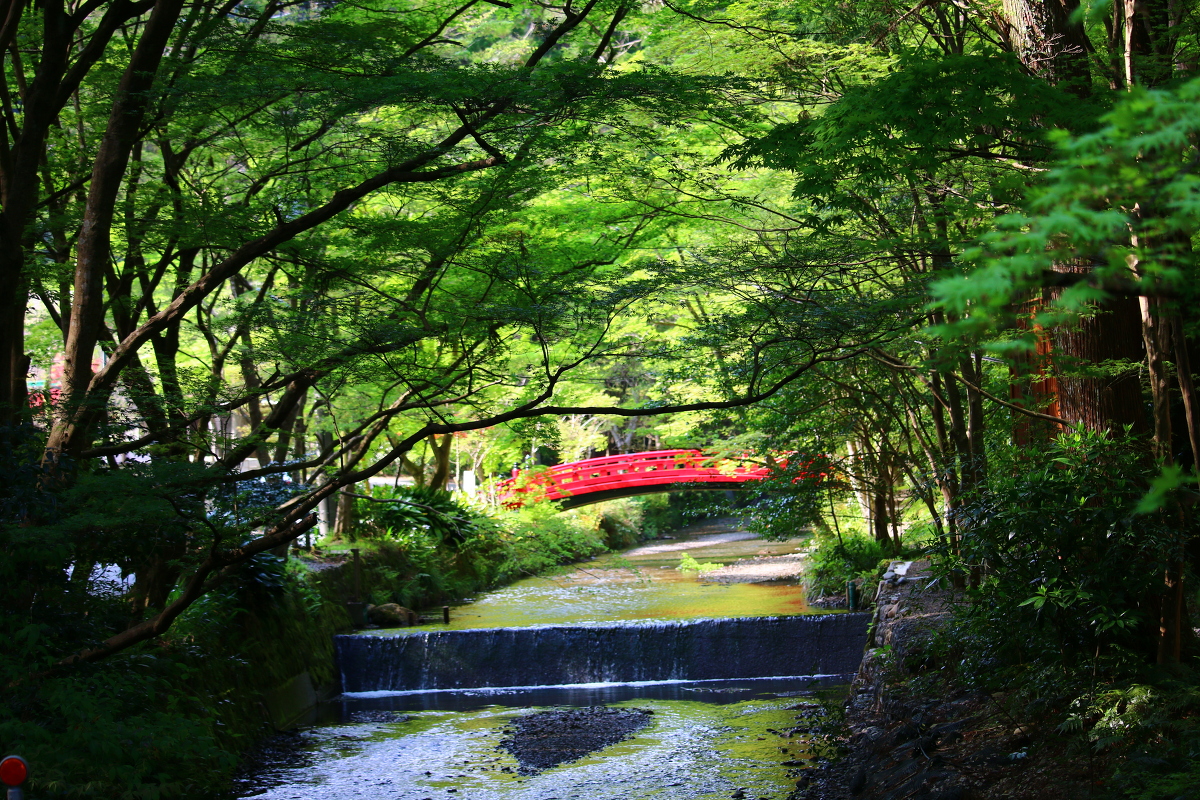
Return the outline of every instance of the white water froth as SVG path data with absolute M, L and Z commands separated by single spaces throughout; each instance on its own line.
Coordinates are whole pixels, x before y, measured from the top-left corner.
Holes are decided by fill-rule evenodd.
M 345 692 L 340 696 L 347 699 L 367 699 L 442 693 L 458 693 L 476 695 L 498 694 L 519 691 L 567 689 L 600 689 L 618 687 L 642 687 L 693 684 L 706 684 L 735 682 L 780 681 L 849 680 L 853 678 L 853 674 L 817 674 L 800 676 L 791 675 L 732 679 L 726 678 L 707 679 L 576 683 L 569 684 L 490 687 L 400 690 L 353 692 Z

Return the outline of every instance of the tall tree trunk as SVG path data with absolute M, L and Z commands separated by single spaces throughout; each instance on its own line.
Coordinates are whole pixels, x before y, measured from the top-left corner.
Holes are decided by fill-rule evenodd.
M 36 75 L 22 98 L 19 135 L 13 137 L 8 130 L 0 132 L 4 144 L 0 162 L 0 258 L 0 424 L 12 423 L 28 413 L 26 380 L 29 364 L 24 348 L 24 330 L 28 291 L 28 277 L 25 271 L 26 255 L 30 247 L 30 224 L 35 214 L 41 182 L 39 174 L 48 130 L 55 121 L 60 107 L 54 100 L 65 71 L 74 34 L 63 2 L 44 2 L 42 6 L 42 44 Z M 24 8 L 34 6 L 24 3 L 11 2 L 0 35 L 4 45 L 0 53 L 13 44 Z
M 1115 26 L 1121 34 L 1125 86 L 1154 88 L 1168 81 L 1174 74 L 1176 42 L 1184 5 L 1173 0 L 1118 0 L 1114 5 Z M 1158 297 L 1144 296 L 1139 298 L 1141 329 L 1152 396 L 1155 457 L 1164 465 L 1174 464 L 1170 408 L 1170 379 L 1165 362 L 1172 352 L 1171 335 L 1175 325 Z M 1186 611 L 1184 603 L 1184 561 L 1182 557 L 1173 560 L 1164 571 L 1156 649 L 1157 660 L 1161 665 L 1180 661 Z M 1186 384 L 1181 379 L 1180 387 L 1185 396 L 1185 411 L 1189 417 L 1189 439 L 1196 440 L 1191 430 L 1196 425 L 1190 413 L 1193 397 L 1187 397 L 1191 385 L 1190 374 Z M 1144 219 L 1154 217 L 1158 212 L 1152 208 L 1137 207 L 1136 215 Z M 1154 242 L 1157 248 L 1170 250 L 1171 242 Z M 1134 261 L 1129 267 L 1140 279 L 1140 266 Z M 1130 242 L 1137 249 L 1140 240 L 1135 233 Z M 1180 529 L 1186 526 L 1180 509 Z M 1190 242 L 1179 243 L 1190 250 Z M 1186 551 L 1186 543 L 1181 543 L 1180 548 Z
M 306 387 L 303 394 L 297 402 L 294 409 L 286 418 L 280 428 L 275 450 L 274 461 L 282 464 L 288 460 L 291 443 L 294 437 L 299 443 L 298 453 L 303 453 L 303 420 L 304 406 L 307 398 L 308 390 Z
M 63 403 L 47 441 L 46 452 L 50 463 L 67 453 L 75 454 L 85 445 L 91 420 L 108 397 L 88 397 L 92 358 L 100 335 L 104 312 L 104 277 L 109 263 L 112 227 L 118 194 L 150 100 L 149 94 L 172 31 L 182 9 L 184 0 L 159 0 L 155 5 L 118 87 L 108 122 L 94 161 L 78 242 L 70 321 L 65 348 Z
M 29 364 L 24 348 L 24 327 L 29 281 L 25 268 L 28 255 L 38 241 L 32 225 L 41 192 L 46 189 L 42 182 L 48 131 L 58 123 L 60 111 L 104 53 L 115 32 L 146 11 L 141 4 L 120 2 L 95 5 L 91 14 L 79 15 L 61 0 L 46 0 L 35 4 L 11 0 L 2 6 L 0 29 L 0 53 L 13 53 L 12 73 L 22 85 L 19 109 L 6 100 L 5 112 L 19 120 L 19 131 L 0 129 L 0 327 L 0 425 L 27 414 L 26 375 Z M 40 38 L 33 78 L 25 86 L 25 68 L 17 62 L 16 37 L 25 9 L 41 9 Z M 69 314 L 62 313 L 64 335 L 69 335 Z M 81 34 L 79 26 L 86 19 L 89 30 Z
M 857 446 L 852 436 L 847 442 L 847 448 L 852 464 L 849 474 L 852 492 L 856 500 L 866 527 L 872 530 L 872 505 L 869 495 L 861 477 L 864 461 L 862 457 L 862 449 Z
M 943 498 L 943 508 L 944 524 L 951 552 L 956 555 L 960 555 L 960 546 L 957 514 L 959 481 L 946 419 L 946 408 L 948 404 L 940 374 L 933 370 L 928 378 L 931 391 L 930 408 L 937 439 L 937 452 L 938 456 L 935 474 L 938 486 Z
M 1058 406 L 1058 385 L 1052 366 L 1052 347 L 1050 334 L 1033 319 L 1045 303 L 1045 291 L 1038 298 L 1018 305 L 1014 310 L 1018 329 L 1032 332 L 1034 339 L 1034 352 L 1026 356 L 1018 356 L 1010 368 L 1010 398 L 1015 404 L 1060 418 L 1061 412 Z M 1045 442 L 1060 431 L 1061 426 L 1013 412 L 1013 441 L 1022 448 L 1035 442 Z
M 336 530 L 338 505 L 336 496 L 327 496 L 320 501 L 318 507 L 318 527 L 321 537 L 329 537 Z M 318 431 L 315 436 L 319 452 L 323 454 L 331 452 L 333 444 L 333 434 L 327 431 Z M 324 470 L 318 470 L 313 481 L 314 486 L 321 486 L 331 481 L 329 476 Z M 326 415 L 324 406 L 318 406 L 314 413 L 318 420 Z
M 1174 349 L 1177 377 L 1184 407 L 1189 446 L 1192 457 L 1192 469 L 1200 472 L 1200 415 L 1200 399 L 1197 395 L 1192 374 L 1190 354 L 1181 313 L 1177 313 L 1172 316 L 1172 338 Z
M 1154 454 L 1157 461 L 1163 464 L 1172 464 L 1174 460 L 1172 450 L 1172 429 L 1170 407 L 1170 379 L 1166 359 L 1171 347 L 1170 336 L 1171 321 L 1163 315 L 1161 305 L 1155 297 L 1139 297 L 1141 320 L 1141 331 L 1146 354 L 1146 361 L 1152 400 Z
M 1176 330 L 1182 332 L 1183 327 L 1161 297 L 1142 295 L 1139 299 L 1141 327 L 1152 399 L 1153 435 L 1153 452 L 1156 462 L 1166 467 L 1175 464 L 1172 424 L 1170 374 L 1167 365 L 1168 358 L 1174 354 L 1189 430 L 1189 443 L 1195 441 L 1195 421 L 1191 413 L 1195 399 L 1189 367 L 1190 363 L 1185 342 L 1171 342 Z M 1186 608 L 1184 602 L 1185 565 L 1184 556 L 1188 548 L 1186 540 L 1179 543 L 1180 554 L 1172 557 L 1163 572 L 1163 586 L 1157 601 L 1159 612 L 1155 646 L 1157 662 L 1161 664 L 1179 663 L 1185 631 Z M 1180 537 L 1187 528 L 1184 506 L 1178 506 Z M 1136 278 L 1142 280 L 1140 265 L 1135 260 L 1129 265 Z M 1138 247 L 1138 236 L 1133 236 L 1132 245 Z M 1168 243 L 1157 243 L 1164 248 Z
M 1092 47 L 1085 30 L 1083 19 L 1074 17 L 1079 8 L 1079 0 L 1003 0 L 1005 23 L 1001 32 L 1008 45 L 1029 71 L 1084 97 L 1091 92 L 1089 56 Z
M 298 407 L 299 411 L 292 436 L 293 447 L 292 452 L 292 458 L 298 461 L 303 461 L 308 459 L 307 438 L 308 419 L 303 412 L 303 405 L 307 398 L 303 398 Z M 291 473 L 293 481 L 297 484 L 305 483 L 308 479 L 307 470 L 297 469 Z
M 248 397 L 246 406 L 250 432 L 250 436 L 263 437 L 262 425 L 264 419 L 259 391 L 261 383 L 252 360 L 249 356 L 245 356 L 239 361 Z M 260 467 L 265 467 L 272 461 L 265 439 L 256 442 L 254 451 L 256 459 Z
M 1128 297 L 1111 299 L 1094 315 L 1081 321 L 1077 329 L 1057 328 L 1051 333 L 1058 391 L 1058 411 L 1062 418 L 1096 432 L 1115 432 L 1129 426 L 1134 434 L 1142 435 L 1151 431 L 1144 410 L 1143 396 L 1136 365 L 1145 360 L 1140 313 L 1137 300 Z M 1132 366 L 1117 374 L 1097 377 L 1081 376 L 1072 372 L 1097 369 L 1097 365 L 1117 361 L 1127 362 Z M 1054 270 L 1063 272 L 1091 272 L 1092 266 L 1059 264 Z M 1050 290 L 1050 297 L 1059 296 L 1061 290 Z
M 356 499 L 353 495 L 356 486 L 352 484 L 338 491 L 335 530 L 335 537 L 342 541 L 356 541 L 358 524 L 356 509 Z
M 1122 78 L 1125 87 L 1139 86 L 1154 88 L 1170 80 L 1175 70 L 1175 55 L 1180 21 L 1187 5 L 1176 0 L 1117 0 L 1114 4 L 1114 27 L 1120 38 Z
M 986 448 L 984 440 L 985 424 L 983 397 L 975 387 L 983 387 L 982 363 L 977 354 L 970 354 L 960 363 L 960 371 L 969 384 L 965 387 L 967 414 L 967 427 L 966 436 L 969 456 L 970 484 L 974 487 L 982 486 L 986 480 L 987 472 Z
M 972 451 L 960 384 L 952 374 L 946 373 L 941 381 L 947 401 L 949 416 L 948 438 L 951 446 L 951 457 L 957 464 L 956 469 L 959 479 L 959 492 L 966 494 L 974 490 L 976 474 L 971 465 Z
M 1163 572 L 1164 589 L 1160 597 L 1158 627 L 1156 639 L 1156 660 L 1158 664 L 1178 664 L 1181 658 L 1182 646 L 1185 630 L 1183 623 L 1186 617 L 1184 575 L 1185 565 L 1182 557 L 1171 561 Z
M 890 542 L 889 519 L 886 493 L 878 487 L 873 493 L 873 515 L 872 524 L 874 537 L 876 541 L 885 546 L 885 549 L 890 549 Z
M 887 497 L 887 505 L 889 518 L 891 525 L 892 545 L 894 552 L 898 555 L 902 549 L 902 538 L 900 526 L 900 518 L 895 487 L 897 476 L 893 474 L 888 486 Z
M 451 474 L 451 450 L 453 442 L 453 434 L 447 433 L 439 437 L 435 435 L 430 437 L 430 444 L 434 460 L 434 470 L 429 482 L 430 486 L 436 489 L 445 489 Z

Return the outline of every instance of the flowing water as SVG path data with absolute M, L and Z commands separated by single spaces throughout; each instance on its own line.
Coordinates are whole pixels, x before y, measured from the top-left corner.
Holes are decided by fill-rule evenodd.
M 861 656 L 865 620 L 862 614 L 824 614 L 786 617 L 708 619 L 434 632 L 396 636 L 350 635 L 336 637 L 337 658 L 342 672 L 342 689 L 348 694 L 492 687 L 541 686 L 631 682 L 696 681 L 802 675 L 825 676 L 853 673 Z
M 752 582 L 734 576 L 728 582 L 715 573 L 698 574 L 677 570 L 685 553 L 704 565 L 720 564 L 732 567 L 740 561 L 779 556 L 795 558 L 805 540 L 766 542 L 725 522 L 697 525 L 671 539 L 658 540 L 614 556 L 605 556 L 567 570 L 562 574 L 526 579 L 490 593 L 473 602 L 452 609 L 450 629 L 514 627 L 566 623 L 802 614 L 810 611 L 797 579 L 770 579 Z M 447 630 L 442 624 L 424 626 L 424 630 Z M 798 565 L 784 571 L 796 572 Z
M 499 746 L 506 722 L 532 709 L 490 705 L 475 709 L 427 711 L 394 723 L 364 723 L 318 728 L 307 733 L 312 763 L 278 769 L 259 776 L 259 788 L 248 790 L 270 800 L 308 800 L 312 798 L 388 798 L 396 800 L 459 798 L 466 800 L 635 800 L 642 798 L 729 798 L 740 788 L 748 798 L 783 798 L 795 784 L 798 765 L 812 758 L 804 739 L 785 735 L 803 707 L 801 698 L 737 699 L 745 695 L 731 692 L 719 701 L 634 699 L 609 705 L 652 710 L 654 721 L 635 736 L 573 762 L 533 775 L 521 775 L 516 760 Z
M 258 773 L 240 787 L 238 797 L 415 800 L 461 798 L 473 800 L 637 800 L 641 798 L 786 798 L 812 752 L 797 718 L 812 714 L 812 696 L 854 672 L 865 640 L 866 617 L 859 614 L 811 614 L 795 577 L 786 578 L 801 542 L 765 543 L 737 530 L 708 527 L 670 541 L 660 541 L 551 577 L 522 581 L 452 610 L 452 624 L 338 636 L 337 648 L 345 695 L 320 710 L 323 722 L 302 732 L 297 752 Z M 500 746 L 514 718 L 552 708 L 599 706 L 650 710 L 652 722 L 625 740 L 536 774 L 522 774 L 515 758 Z M 735 565 L 701 576 L 675 570 L 685 552 L 702 563 Z

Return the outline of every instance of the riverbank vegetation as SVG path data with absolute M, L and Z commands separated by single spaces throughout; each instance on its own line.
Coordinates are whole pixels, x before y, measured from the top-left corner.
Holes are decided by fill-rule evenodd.
M 248 561 L 219 588 L 197 601 L 155 645 L 76 670 L 55 671 L 52 659 L 64 641 L 77 641 L 88 632 L 63 626 L 15 638 L 0 656 L 0 676 L 18 695 L 0 709 L 0 738 L 42 768 L 32 787 L 40 796 L 157 798 L 219 794 L 231 778 L 241 754 L 265 736 L 291 723 L 315 693 L 337 686 L 332 636 L 352 629 L 347 603 L 399 603 L 441 619 L 440 604 L 460 601 L 477 593 L 637 542 L 644 513 L 638 500 L 626 500 L 561 515 L 546 507 L 490 515 L 462 507 L 455 548 L 445 547 L 441 533 L 417 518 L 378 537 L 365 527 L 355 543 L 356 557 L 336 541 L 320 542 L 305 555 L 288 559 L 266 552 Z M 64 619 L 126 613 L 123 586 L 113 585 L 92 593 L 86 609 L 67 606 L 58 610 Z M 449 496 L 436 499 L 445 506 L 454 505 Z
M 11 3 L 0 17 L 0 593 L 6 693 L 0 744 L 45 753 L 41 794 L 184 795 L 188 763 L 219 772 L 230 748 L 192 732 L 214 723 L 213 697 L 183 690 L 202 661 L 163 653 L 222 652 L 196 620 L 237 618 L 243 597 L 292 584 L 283 617 L 299 619 L 314 588 L 292 559 L 316 543 L 373 553 L 369 593 L 421 605 L 623 542 L 687 509 L 645 504 L 642 519 L 502 515 L 494 479 L 560 459 L 688 446 L 762 461 L 776 476 L 752 513 L 770 537 L 826 525 L 817 559 L 832 585 L 862 572 L 867 561 L 924 546 L 968 604 L 961 630 L 1008 686 L 1052 695 L 1066 734 L 1110 745 L 1102 731 L 1143 720 L 1175 748 L 1155 775 L 1111 784 L 1127 796 L 1164 797 L 1195 768 L 1189 729 L 1200 551 L 1195 529 L 1200 402 L 1195 393 L 1200 41 L 1194 2 L 1123 4 L 792 2 L 311 2 L 300 0 Z M 152 765 L 88 783 L 117 742 Z M 336 612 L 311 612 L 311 631 L 338 625 Z M 443 492 L 476 486 L 477 510 Z M 112 720 L 67 747 L 89 718 Z M 54 716 L 63 746 L 36 729 Z

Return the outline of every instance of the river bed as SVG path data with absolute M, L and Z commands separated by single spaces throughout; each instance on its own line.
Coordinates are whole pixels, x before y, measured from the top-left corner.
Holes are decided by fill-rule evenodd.
M 365 723 L 324 726 L 304 732 L 305 763 L 264 770 L 242 786 L 238 796 L 269 800 L 306 800 L 315 797 L 349 800 L 362 797 L 410 800 L 465 798 L 472 800 L 638 800 L 642 798 L 729 798 L 740 790 L 745 797 L 782 800 L 795 785 L 800 766 L 812 757 L 804 736 L 789 735 L 803 711 L 816 707 L 805 696 L 741 699 L 755 692 L 747 687 L 731 687 L 724 697 L 707 696 L 705 701 L 637 698 L 607 705 L 611 707 L 645 709 L 653 712 L 652 722 L 631 738 L 574 761 L 534 775 L 521 775 L 515 757 L 499 747 L 507 724 L 518 714 L 536 713 L 546 707 L 485 706 L 470 710 L 420 711 L 391 723 Z
M 815 697 L 840 678 L 772 674 L 762 678 L 698 680 L 617 680 L 580 684 L 354 692 L 322 707 L 318 723 L 294 736 L 288 756 L 268 762 L 238 785 L 236 797 L 272 800 L 385 798 L 389 800 L 569 800 L 650 800 L 654 798 L 736 798 L 783 800 L 795 788 L 798 774 L 812 757 L 802 718 L 815 716 Z M 642 622 L 663 625 L 713 625 L 688 620 L 796 616 L 810 613 L 795 573 L 803 540 L 764 542 L 727 524 L 696 526 L 684 534 L 571 568 L 556 576 L 527 579 L 452 609 L 452 624 L 373 632 L 376 636 L 437 636 L 437 632 L 582 627 Z M 516 758 L 500 746 L 515 717 L 568 707 L 601 706 L 649 711 L 651 722 L 624 740 L 536 774 L 522 774 Z M 721 572 L 698 573 L 678 571 L 684 552 L 701 563 L 727 564 Z

